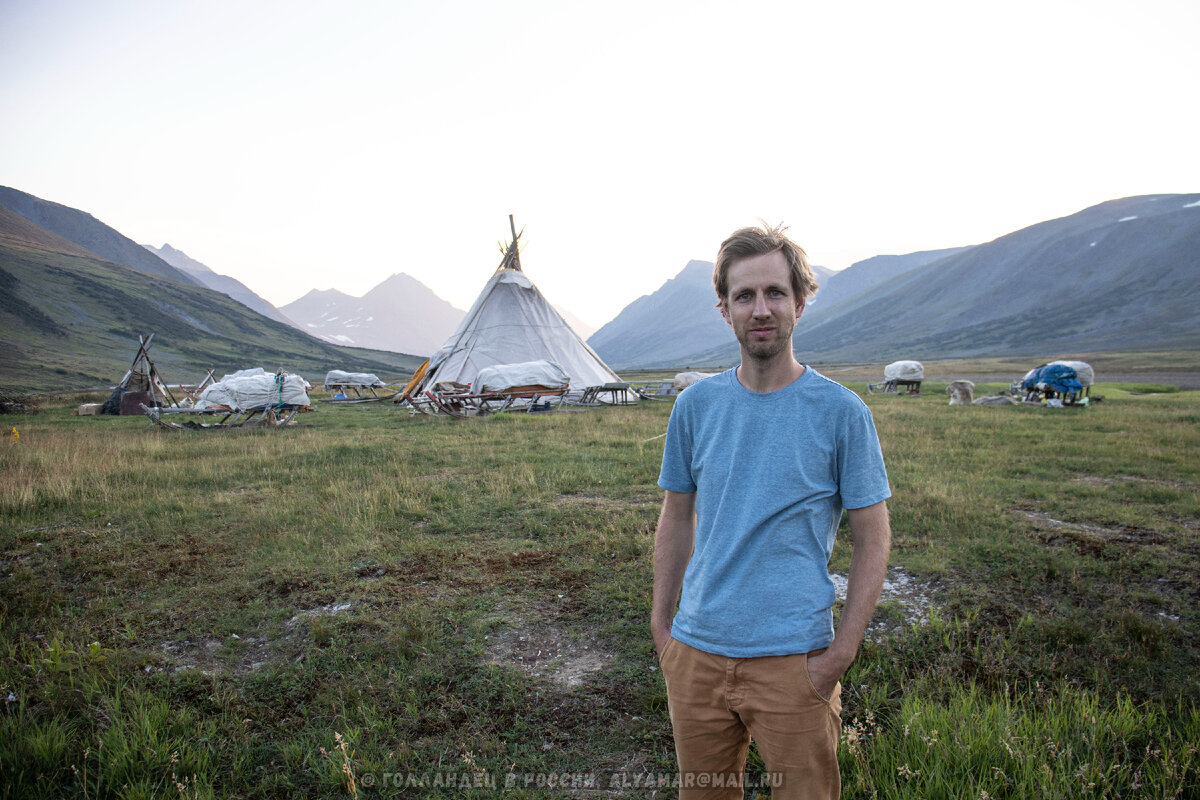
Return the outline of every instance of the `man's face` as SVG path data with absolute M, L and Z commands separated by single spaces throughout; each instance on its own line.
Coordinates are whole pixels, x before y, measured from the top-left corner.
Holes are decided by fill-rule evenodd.
M 792 288 L 789 268 L 783 252 L 776 251 L 740 260 L 731 264 L 728 271 L 728 295 L 722 302 L 721 313 L 732 327 L 745 355 L 756 360 L 768 361 L 780 357 L 781 353 L 791 354 L 791 338 L 796 322 L 804 311 L 805 302 L 803 298 L 797 298 Z

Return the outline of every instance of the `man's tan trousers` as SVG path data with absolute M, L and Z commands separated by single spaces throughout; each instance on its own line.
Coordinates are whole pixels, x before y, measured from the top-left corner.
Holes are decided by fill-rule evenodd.
M 807 669 L 808 654 L 751 658 L 733 658 L 707 653 L 670 638 L 661 653 L 661 667 L 665 678 L 680 775 L 680 800 L 723 800 L 742 797 L 747 785 L 761 790 L 770 787 L 773 800 L 838 798 L 841 792 L 836 750 L 841 730 L 841 687 L 838 683 L 830 700 L 821 697 L 811 683 Z M 748 777 L 745 784 L 741 779 L 751 737 L 755 742 L 769 775 Z

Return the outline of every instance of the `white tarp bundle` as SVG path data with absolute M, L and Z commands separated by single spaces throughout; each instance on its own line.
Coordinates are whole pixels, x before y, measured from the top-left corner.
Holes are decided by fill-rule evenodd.
M 1063 365 L 1074 369 L 1076 373 L 1076 378 L 1083 387 L 1088 387 L 1094 384 L 1094 370 L 1088 363 L 1079 361 L 1061 360 L 1049 362 L 1049 365 Z
M 225 382 L 237 378 L 260 376 L 270 374 L 260 367 L 255 367 L 236 371 L 236 372 L 224 375 L 219 382 Z
M 544 297 L 524 273 L 516 269 L 501 268 L 494 273 L 457 329 L 430 359 L 428 371 L 417 390 L 446 380 L 473 385 L 479 372 L 485 367 L 541 360 L 557 364 L 568 377 L 570 385 L 577 390 L 621 380 L 580 337 Z
M 324 382 L 325 389 L 338 386 L 365 387 L 384 387 L 385 385 L 376 375 L 368 373 L 354 373 L 337 370 L 332 370 L 327 373 Z
M 306 391 L 310 386 L 301 376 L 282 373 L 271 375 L 260 369 L 257 373 L 253 370 L 245 370 L 226 376 L 220 381 L 205 388 L 195 406 L 196 410 L 224 406 L 239 411 L 285 405 L 307 406 L 311 404 Z
M 682 372 L 675 375 L 672 384 L 673 389 L 676 394 L 691 385 L 707 378 L 712 377 L 720 373 L 709 373 L 693 371 Z
M 886 380 L 923 380 L 923 365 L 917 361 L 902 361 L 904 360 L 891 363 L 886 366 L 884 370 L 884 376 Z
M 529 386 L 542 386 L 555 389 L 564 388 L 570 384 L 569 376 L 558 365 L 545 360 L 534 361 L 485 367 L 479 371 L 472 386 L 474 393 L 500 392 L 514 387 Z

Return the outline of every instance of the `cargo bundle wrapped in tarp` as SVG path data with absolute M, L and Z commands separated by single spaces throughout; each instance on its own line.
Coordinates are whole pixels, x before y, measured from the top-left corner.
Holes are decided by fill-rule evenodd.
M 1090 388 L 1094 382 L 1094 372 L 1091 366 L 1085 362 L 1071 361 L 1055 361 L 1032 369 L 1010 388 L 1012 392 L 1024 392 L 1024 401 L 1062 405 L 1088 405 Z
M 255 367 L 236 371 L 236 372 L 223 375 L 219 382 L 224 382 L 233 379 L 247 377 L 261 376 L 271 374 L 261 367 Z
M 916 396 L 919 392 L 924 373 L 922 362 L 910 360 L 901 360 L 887 364 L 884 369 L 884 381 L 867 384 L 868 393 L 895 394 L 900 394 L 900 387 L 905 387 L 907 394 Z
M 907 360 L 902 360 L 888 364 L 884 369 L 884 374 L 885 380 L 906 381 L 922 381 L 924 376 L 922 362 Z
M 1048 390 L 1063 394 L 1075 393 L 1082 390 L 1082 385 L 1077 376 L 1076 370 L 1064 364 L 1048 364 L 1031 370 L 1022 380 L 1021 387 L 1027 391 L 1035 390 L 1044 392 Z
M 268 408 L 307 407 L 312 405 L 306 391 L 310 386 L 301 376 L 284 373 L 270 374 L 259 368 L 244 370 L 225 376 L 218 382 L 206 388 L 195 405 L 196 410 L 223 408 L 239 411 Z
M 1063 360 L 1049 362 L 1048 366 L 1056 366 L 1060 365 L 1068 367 L 1075 371 L 1075 376 L 1082 387 L 1086 388 L 1092 386 L 1094 382 L 1094 371 L 1090 364 L 1081 361 Z
M 476 394 L 504 392 L 515 388 L 538 387 L 549 389 L 566 389 L 570 383 L 570 378 L 562 368 L 554 363 L 543 359 L 518 363 L 493 365 L 481 368 L 471 386 Z
M 379 388 L 385 386 L 384 382 L 374 374 L 366 373 L 347 372 L 339 370 L 330 370 L 325 377 L 324 384 L 325 389 L 342 388 Z
M 695 371 L 677 372 L 672 381 L 672 387 L 675 393 L 677 394 L 692 385 L 708 378 L 715 376 L 720 373 L 712 373 Z

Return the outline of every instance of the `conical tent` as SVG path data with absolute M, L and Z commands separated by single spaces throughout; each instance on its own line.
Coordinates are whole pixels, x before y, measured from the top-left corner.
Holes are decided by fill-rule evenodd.
M 570 378 L 571 390 L 579 390 L 621 380 L 577 334 L 521 270 L 518 245 L 519 237 L 513 226 L 513 241 L 504 250 L 504 258 L 457 329 L 430 359 L 428 368 L 417 391 L 445 382 L 470 384 L 483 367 L 542 360 L 557 364 Z

